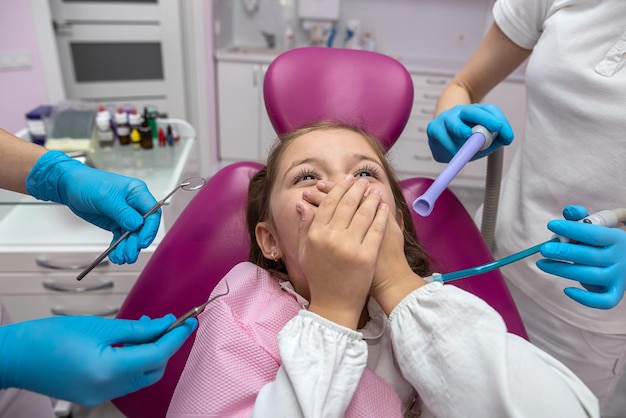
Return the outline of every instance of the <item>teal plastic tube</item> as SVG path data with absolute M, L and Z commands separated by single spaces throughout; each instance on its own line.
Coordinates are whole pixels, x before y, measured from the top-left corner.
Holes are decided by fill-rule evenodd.
M 491 271 L 527 257 L 540 251 L 541 246 L 549 242 L 558 242 L 559 238 L 554 238 L 552 239 L 519 252 L 495 261 L 479 266 L 445 274 L 434 274 L 431 276 L 433 280 L 446 282 L 473 276 Z

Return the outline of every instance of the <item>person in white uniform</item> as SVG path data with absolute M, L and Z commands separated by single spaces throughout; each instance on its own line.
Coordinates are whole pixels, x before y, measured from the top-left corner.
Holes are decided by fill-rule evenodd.
M 87 316 L 73 317 L 55 317 L 12 323 L 4 306 L 0 303 L 0 416 L 16 418 L 38 418 L 55 417 L 49 396 L 91 406 L 137 390 L 154 383 L 162 377 L 168 360 L 180 347 L 198 325 L 195 319 L 164 335 L 164 331 L 176 319 L 172 314 L 156 319 L 126 320 Z M 95 225 L 113 232 L 115 241 L 125 230 L 135 231 L 109 255 L 110 260 L 119 264 L 135 262 L 141 249 L 148 247 L 156 235 L 160 221 L 160 211 L 150 215 L 144 221 L 142 217 L 156 202 L 143 181 L 91 168 L 70 158 L 60 151 L 49 151 L 0 129 L 0 188 L 22 193 L 28 193 L 38 199 L 65 204 L 77 215 Z M 122 343 L 129 346 L 111 347 Z
M 626 231 L 575 222 L 590 212 L 626 207 L 626 116 L 626 3 L 622 0 L 498 0 L 493 7 L 494 23 L 470 59 L 440 95 L 434 119 L 427 128 L 432 153 L 438 161 L 447 162 L 471 134 L 470 128 L 478 123 L 499 134 L 491 147 L 477 154 L 478 159 L 513 141 L 513 132 L 504 114 L 494 105 L 478 104 L 488 92 L 526 60 L 527 116 L 520 147 L 503 183 L 495 233 L 495 259 L 507 256 L 550 239 L 551 231 L 576 240 L 579 244 L 553 243 L 544 245 L 539 256 L 517 262 L 502 269 L 532 342 L 564 363 L 582 379 L 605 405 L 613 393 L 626 364 L 626 302 L 622 299 L 626 282 Z M 554 220 L 563 216 L 568 220 Z
M 199 318 L 198 334 L 168 410 L 168 417 L 213 416 L 406 417 L 598 417 L 597 398 L 571 371 L 524 339 L 508 333 L 502 317 L 481 299 L 452 285 L 423 280 L 430 274 L 427 255 L 419 245 L 406 201 L 378 141 L 358 128 L 324 122 L 296 130 L 282 137 L 270 153 L 268 164 L 255 175 L 249 186 L 247 220 L 252 245 L 249 260 L 234 267 L 215 288 L 214 295 L 231 291 L 208 305 Z

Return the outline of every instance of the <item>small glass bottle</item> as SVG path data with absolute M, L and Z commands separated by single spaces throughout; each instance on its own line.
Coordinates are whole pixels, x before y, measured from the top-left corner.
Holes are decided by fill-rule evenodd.
M 141 115 L 137 113 L 137 110 L 133 108 L 129 114 L 130 134 L 131 144 L 136 148 L 141 148 L 141 135 L 139 131 L 140 126 L 142 121 Z
M 96 126 L 96 138 L 98 142 L 101 147 L 112 147 L 114 143 L 114 135 L 113 131 L 111 127 L 111 114 L 104 106 L 100 106 L 99 110 L 96 116 L 95 124 Z
M 116 125 L 118 138 L 121 145 L 127 145 L 131 143 L 130 134 L 130 127 L 129 122 L 128 115 L 120 106 L 115 114 L 114 118 Z
M 143 119 L 138 129 L 141 139 L 141 147 L 144 149 L 152 149 L 153 145 L 152 130 L 148 119 L 147 108 L 145 110 Z

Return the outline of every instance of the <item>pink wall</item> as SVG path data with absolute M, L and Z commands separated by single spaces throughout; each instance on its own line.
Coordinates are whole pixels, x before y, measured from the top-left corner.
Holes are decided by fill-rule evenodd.
M 44 77 L 39 56 L 39 51 L 31 8 L 31 2 L 27 0 L 0 0 L 0 53 L 7 52 L 26 51 L 30 53 L 31 67 L 24 69 L 0 70 L 0 127 L 11 132 L 15 132 L 25 127 L 24 114 L 41 104 L 47 104 L 48 99 Z

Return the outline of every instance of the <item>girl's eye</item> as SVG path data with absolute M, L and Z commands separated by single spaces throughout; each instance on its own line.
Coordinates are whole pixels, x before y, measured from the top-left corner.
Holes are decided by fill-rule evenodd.
M 315 171 L 313 170 L 308 169 L 304 169 L 298 173 L 294 178 L 293 180 L 293 184 L 295 184 L 299 183 L 303 181 L 310 181 L 317 180 L 319 177 Z
M 356 171 L 354 175 L 356 177 L 372 177 L 378 179 L 379 177 L 378 170 L 376 167 L 370 166 L 368 165 Z

